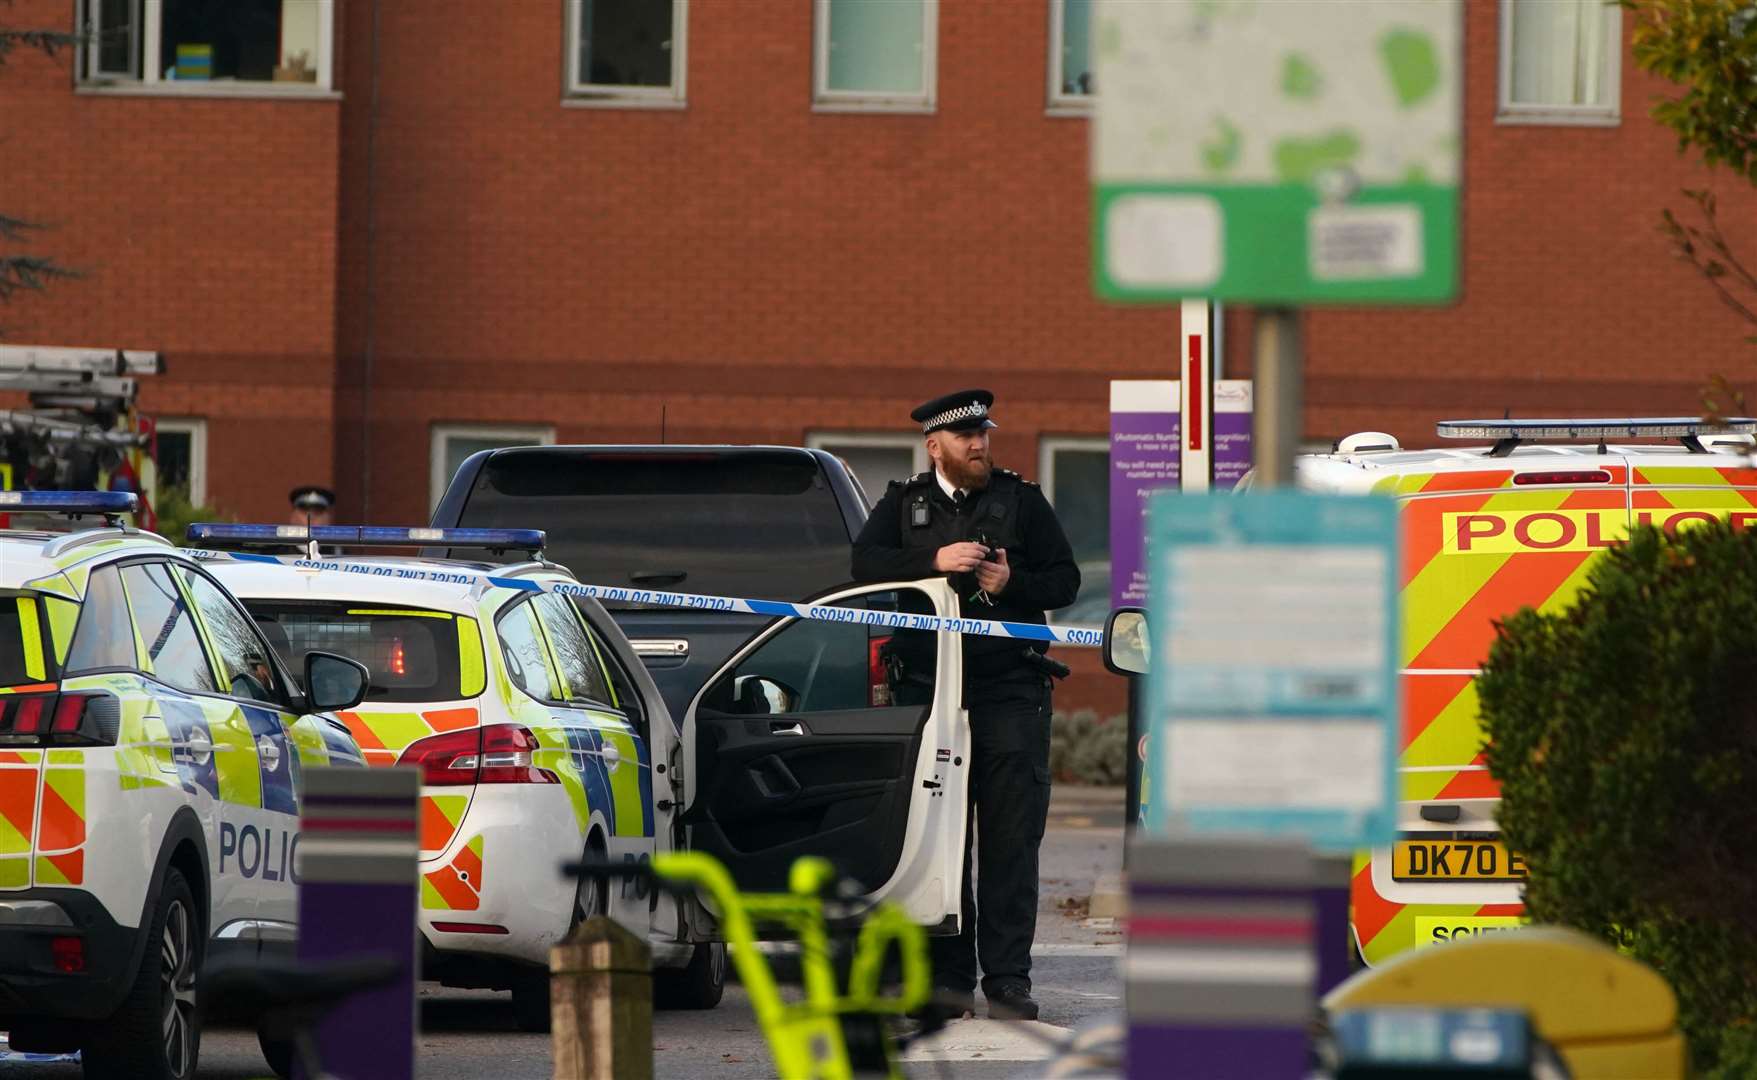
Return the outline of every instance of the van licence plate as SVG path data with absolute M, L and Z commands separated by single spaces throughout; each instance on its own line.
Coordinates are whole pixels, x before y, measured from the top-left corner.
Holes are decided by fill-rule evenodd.
M 1499 840 L 1460 840 L 1442 837 L 1433 839 L 1406 839 L 1397 841 L 1393 850 L 1392 879 L 1401 882 L 1478 881 L 1518 882 L 1525 880 L 1527 873 L 1523 859 Z

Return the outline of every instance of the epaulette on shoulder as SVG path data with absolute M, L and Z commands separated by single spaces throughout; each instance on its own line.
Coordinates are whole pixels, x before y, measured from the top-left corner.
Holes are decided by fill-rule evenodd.
M 898 483 L 905 488 L 919 486 L 927 483 L 932 480 L 933 474 L 931 470 L 918 473 L 905 480 Z
M 1014 471 L 1003 467 L 993 467 L 992 473 L 1006 478 L 1020 485 L 1032 488 L 1040 488 L 1039 484 L 1026 478 Z

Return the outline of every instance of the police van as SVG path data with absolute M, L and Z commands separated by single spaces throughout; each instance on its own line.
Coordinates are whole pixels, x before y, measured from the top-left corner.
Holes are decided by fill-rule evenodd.
M 0 530 L 0 1025 L 18 1052 L 82 1050 L 86 1076 L 183 1080 L 194 1075 L 201 1043 L 194 982 L 205 958 L 220 950 L 252 951 L 293 938 L 300 792 L 305 768 L 365 765 L 348 729 L 322 711 L 353 707 L 367 688 L 367 672 L 353 660 L 325 652 L 306 657 L 303 684 L 291 680 L 240 604 L 199 565 L 164 539 L 120 524 L 138 505 L 130 492 L 0 492 L 0 509 L 13 517 L 98 517 L 100 524 L 71 531 Z
M 289 664 L 311 649 L 332 649 L 365 662 L 374 674 L 365 700 L 341 714 L 373 765 L 421 768 L 421 918 L 427 974 L 450 985 L 511 990 L 520 1026 L 539 1031 L 548 1026 L 548 950 L 585 917 L 608 913 L 649 938 L 658 1003 L 705 1009 L 719 1002 L 726 955 L 711 911 L 631 880 L 577 884 L 559 874 L 562 864 L 579 859 L 633 861 L 684 848 L 714 854 L 746 890 L 784 891 L 795 858 L 826 855 L 872 899 L 891 899 L 921 923 L 956 932 L 965 821 L 962 770 L 969 755 L 959 693 L 961 652 L 948 634 L 940 656 L 932 702 L 895 706 L 880 653 L 891 632 L 872 613 L 907 611 L 956 616 L 956 597 L 944 581 L 834 588 L 816 602 L 849 611 L 847 621 L 774 618 L 708 674 L 677 720 L 617 621 L 562 567 L 543 559 L 544 533 L 525 529 L 196 524 L 188 532 L 205 566 L 234 590 Z M 527 556 L 508 562 L 371 553 L 353 549 L 413 546 Z M 334 546 L 343 556 L 265 554 L 263 546 Z
M 1320 492 L 1390 494 L 1401 504 L 1403 554 L 1401 675 L 1404 715 L 1399 777 L 1399 837 L 1392 847 L 1356 856 L 1351 890 L 1353 942 L 1366 964 L 1380 964 L 1405 949 L 1519 925 L 1524 864 L 1501 842 L 1494 820 L 1499 791 L 1486 766 L 1474 679 L 1495 637 L 1494 622 L 1524 607 L 1556 612 L 1574 602 L 1595 562 L 1640 524 L 1671 531 L 1720 520 L 1739 530 L 1757 523 L 1757 464 L 1751 455 L 1757 422 L 1657 419 L 1453 421 L 1437 425 L 1442 439 L 1477 441 L 1478 446 L 1405 451 L 1391 435 L 1369 431 L 1340 440 L 1333 453 L 1298 457 L 1295 468 L 1299 487 Z M 1634 439 L 1670 439 L 1670 444 L 1617 442 Z

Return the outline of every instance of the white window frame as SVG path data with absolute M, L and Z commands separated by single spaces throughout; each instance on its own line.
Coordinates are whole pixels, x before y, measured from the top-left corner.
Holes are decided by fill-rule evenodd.
M 1039 440 L 1038 482 L 1046 498 L 1053 506 L 1055 487 L 1055 454 L 1060 451 L 1101 452 L 1108 456 L 1111 451 L 1111 440 L 1105 436 L 1041 436 Z
M 1606 7 L 1603 81 L 1610 90 L 1610 103 L 1603 105 L 1567 105 L 1516 103 L 1511 99 L 1514 61 L 1513 0 L 1500 0 L 1498 52 L 1499 78 L 1496 122 L 1500 124 L 1575 126 L 1615 126 L 1620 125 L 1622 29 L 1623 19 L 1621 9 L 1613 6 Z
M 134 0 L 142 46 L 136 63 L 140 69 L 133 78 L 97 71 L 98 46 L 95 41 L 88 45 L 81 67 L 78 91 L 109 94 L 164 95 L 199 97 L 328 99 L 340 97 L 334 90 L 335 28 L 335 0 L 317 0 L 319 17 L 315 83 L 261 81 L 255 80 L 228 82 L 164 80 L 157 59 L 161 48 L 164 0 Z M 78 14 L 80 28 L 94 28 L 100 0 L 80 0 Z
M 436 423 L 432 425 L 430 437 L 430 507 L 436 507 L 452 477 L 445 469 L 445 449 L 447 440 L 454 437 L 463 438 L 494 439 L 502 438 L 522 440 L 535 445 L 554 445 L 555 432 L 552 426 L 514 423 L 479 423 Z
M 814 0 L 813 55 L 813 112 L 855 112 L 932 114 L 936 109 L 939 0 L 923 0 L 922 61 L 923 88 L 918 92 L 850 91 L 829 89 L 830 0 Z
M 207 489 L 207 422 L 205 418 L 193 417 L 155 417 L 155 431 L 161 434 L 167 432 L 188 434 L 190 439 L 190 457 L 188 487 L 188 497 L 191 505 L 197 507 L 206 505 Z M 157 474 L 157 465 L 155 461 L 155 478 Z
M 903 432 L 849 432 L 829 430 L 810 431 L 806 437 L 806 447 L 834 453 L 833 446 L 847 446 L 889 449 L 910 449 L 912 474 L 922 473 L 930 468 L 925 436 L 917 433 Z
M 688 66 L 688 0 L 673 0 L 673 28 L 671 54 L 672 80 L 670 85 L 662 87 L 601 85 L 582 81 L 579 65 L 579 37 L 583 27 L 583 0 L 566 0 L 564 40 L 564 90 L 563 105 L 570 107 L 658 109 L 683 109 L 687 102 L 686 85 Z
M 1089 117 L 1095 110 L 1095 95 L 1067 94 L 1062 89 L 1062 55 L 1065 0 L 1049 0 L 1049 49 L 1047 79 L 1047 114 L 1053 116 Z

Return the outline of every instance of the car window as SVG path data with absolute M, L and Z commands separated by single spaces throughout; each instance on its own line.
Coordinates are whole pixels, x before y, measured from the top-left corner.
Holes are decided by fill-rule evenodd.
M 648 453 L 559 447 L 537 447 L 497 451 L 470 492 L 456 525 L 547 529 L 549 557 L 600 584 L 726 596 L 791 598 L 814 594 L 847 581 L 850 537 L 843 511 L 816 458 L 796 451 Z
M 29 683 L 39 683 L 54 676 L 52 650 L 46 647 L 43 611 L 39 599 L 31 595 L 0 596 L 0 686 L 16 686 Z
M 560 700 L 558 688 L 553 686 L 534 607 L 529 602 L 521 602 L 504 612 L 497 621 L 497 633 L 510 675 L 515 685 L 530 696 L 545 702 Z
M 114 668 L 135 668 L 137 664 L 134 634 L 118 571 L 114 566 L 104 566 L 91 572 L 65 666 L 69 675 L 84 671 Z
M 247 615 L 224 593 L 203 575 L 180 567 L 176 570 L 191 595 L 217 655 L 226 685 L 224 691 L 234 696 L 280 705 L 284 699 L 274 672 L 269 649 Z
M 145 648 L 150 669 L 161 681 L 184 690 L 199 692 L 216 692 L 213 673 L 188 607 L 165 565 L 157 563 L 124 565 L 121 572 L 135 628 Z
M 460 620 L 450 613 L 416 608 L 380 608 L 347 601 L 313 601 L 251 598 L 243 602 L 259 628 L 288 669 L 300 678 L 308 652 L 319 651 L 340 654 L 364 664 L 372 675 L 367 702 L 428 702 L 453 700 L 464 696 L 462 623 L 467 623 L 475 670 L 481 672 L 480 645 L 473 619 Z M 472 685 L 480 693 L 479 674 Z
M 552 594 L 542 594 L 531 602 L 535 607 L 551 645 L 568 698 L 573 701 L 587 700 L 610 705 L 612 697 L 602 666 L 579 618 L 570 602 Z
M 914 707 L 932 700 L 936 675 L 934 634 L 923 631 L 894 632 L 882 626 L 799 619 L 765 641 L 705 693 L 703 706 L 717 711 L 739 713 L 802 713 L 887 707 Z M 894 612 L 931 613 L 931 598 L 916 589 L 865 594 L 832 602 L 828 606 Z

